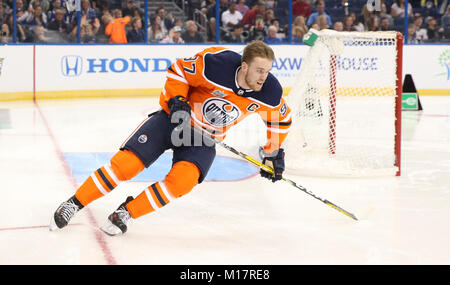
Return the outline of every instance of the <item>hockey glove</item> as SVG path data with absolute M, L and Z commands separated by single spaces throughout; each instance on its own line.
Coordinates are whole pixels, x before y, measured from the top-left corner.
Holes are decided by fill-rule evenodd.
M 178 96 L 171 98 L 168 102 L 168 106 L 170 110 L 169 118 L 173 125 L 187 124 L 190 120 L 190 118 L 191 108 L 187 100 L 187 99 L 182 96 Z
M 284 159 L 285 155 L 284 151 L 281 147 L 279 150 L 275 151 L 271 154 L 265 154 L 262 163 L 270 167 L 274 170 L 274 174 L 272 174 L 261 169 L 260 171 L 260 175 L 265 178 L 266 178 L 273 181 L 271 182 L 274 182 L 282 179 L 282 173 L 284 172 L 285 168 L 285 163 Z

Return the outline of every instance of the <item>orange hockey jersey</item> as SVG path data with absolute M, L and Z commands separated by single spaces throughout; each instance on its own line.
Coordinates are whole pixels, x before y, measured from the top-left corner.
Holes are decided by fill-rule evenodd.
M 267 143 L 264 147 L 265 152 L 269 153 L 280 148 L 289 130 L 291 119 L 290 109 L 282 97 L 282 87 L 276 78 L 270 72 L 260 91 L 246 90 L 240 87 L 237 82 L 237 75 L 241 65 L 241 55 L 233 51 L 220 47 L 211 47 L 200 52 L 191 58 L 179 59 L 168 68 L 166 82 L 160 96 L 160 105 L 169 114 L 168 102 L 171 98 L 181 95 L 187 99 L 191 107 L 191 125 L 206 131 L 211 135 L 220 140 L 224 140 L 227 130 L 238 123 L 251 114 L 258 113 L 267 126 Z

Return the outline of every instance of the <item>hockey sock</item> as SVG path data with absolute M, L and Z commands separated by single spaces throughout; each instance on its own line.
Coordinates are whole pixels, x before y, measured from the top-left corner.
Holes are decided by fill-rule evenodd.
M 130 180 L 145 168 L 145 166 L 137 156 L 130 151 L 124 150 L 125 151 L 120 151 L 114 155 L 109 164 L 102 167 L 93 172 L 78 189 L 75 194 L 76 198 L 80 201 L 81 204 L 85 206 L 97 199 L 107 194 L 118 186 L 120 182 Z
M 127 208 L 132 218 L 137 218 L 144 215 L 159 209 L 175 199 L 189 193 L 198 182 L 200 175 L 200 171 L 196 165 L 190 162 L 184 161 L 180 161 L 175 163 L 172 168 L 163 181 L 157 182 L 148 187 L 132 201 L 127 204 Z

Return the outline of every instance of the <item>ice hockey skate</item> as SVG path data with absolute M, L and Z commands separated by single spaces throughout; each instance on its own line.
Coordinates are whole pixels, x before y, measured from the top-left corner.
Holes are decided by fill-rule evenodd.
M 61 229 L 66 226 L 70 220 L 77 212 L 83 208 L 83 205 L 79 202 L 75 196 L 72 196 L 71 198 L 64 202 L 58 207 L 53 216 L 50 223 L 49 229 L 52 231 L 59 229 Z
M 129 196 L 124 203 L 121 204 L 116 211 L 109 215 L 106 225 L 102 226 L 100 229 L 107 234 L 111 236 L 115 236 L 117 235 L 124 234 L 127 230 L 127 225 L 131 222 L 132 218 L 130 214 L 126 208 L 126 204 L 133 200 L 133 197 Z

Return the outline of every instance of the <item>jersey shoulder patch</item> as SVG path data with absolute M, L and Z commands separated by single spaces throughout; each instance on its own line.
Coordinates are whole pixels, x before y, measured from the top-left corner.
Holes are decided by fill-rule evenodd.
M 273 74 L 269 73 L 269 74 L 264 84 L 262 89 L 258 92 L 255 92 L 249 97 L 254 99 L 272 107 L 275 107 L 279 105 L 281 101 L 283 91 L 281 85 L 278 80 Z
M 233 51 L 224 49 L 226 50 L 220 50 L 214 53 L 204 53 L 204 77 L 212 83 L 228 89 L 232 89 L 235 85 L 235 74 L 237 69 L 241 64 L 241 55 Z

